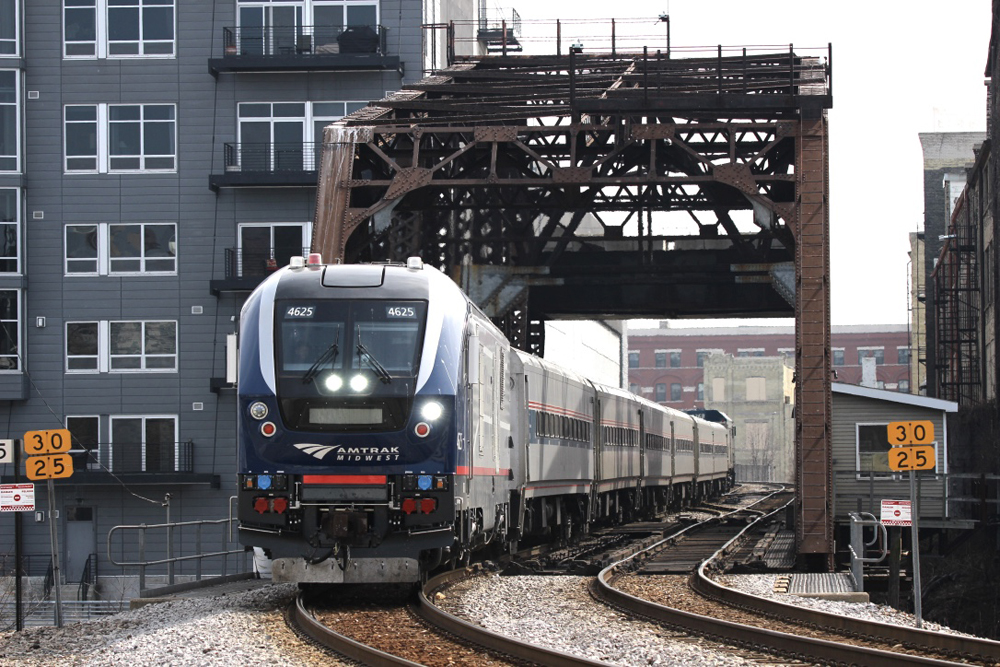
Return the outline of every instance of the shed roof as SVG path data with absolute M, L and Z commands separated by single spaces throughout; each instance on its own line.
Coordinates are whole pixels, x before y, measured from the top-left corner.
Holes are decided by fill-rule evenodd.
M 869 398 L 902 404 L 939 410 L 946 412 L 957 412 L 959 406 L 956 402 L 899 392 L 842 383 L 832 383 L 832 392 Z

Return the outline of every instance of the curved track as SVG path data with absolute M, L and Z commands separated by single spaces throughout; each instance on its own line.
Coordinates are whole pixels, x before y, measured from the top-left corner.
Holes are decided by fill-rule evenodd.
M 892 667 L 903 665 L 945 665 L 968 664 L 917 655 L 795 635 L 732 622 L 675 609 L 630 595 L 614 587 L 615 578 L 626 572 L 636 570 L 644 560 L 654 558 L 653 554 L 664 545 L 657 544 L 602 571 L 595 581 L 595 594 L 613 605 L 664 624 L 725 642 L 738 644 L 810 661 Z M 762 615 L 859 637 L 880 641 L 914 650 L 992 663 L 1000 656 L 1000 643 L 976 638 L 961 637 L 837 616 L 761 598 L 721 586 L 707 576 L 708 564 L 732 549 L 739 537 L 734 537 L 701 565 L 692 577 L 692 586 L 709 597 Z M 779 509 L 757 520 L 763 520 L 783 510 Z

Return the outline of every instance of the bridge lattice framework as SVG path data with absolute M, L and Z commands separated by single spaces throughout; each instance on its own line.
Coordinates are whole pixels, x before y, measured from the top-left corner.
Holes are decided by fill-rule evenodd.
M 326 128 L 312 249 L 345 262 L 399 260 L 415 254 L 453 276 L 520 349 L 543 352 L 545 320 L 557 318 L 702 317 L 796 317 L 796 372 L 797 545 L 800 556 L 829 567 L 833 552 L 830 433 L 828 138 L 827 110 L 832 106 L 831 58 L 789 52 L 724 56 L 721 47 L 716 57 L 667 59 L 658 53 L 488 57 L 462 60 Z

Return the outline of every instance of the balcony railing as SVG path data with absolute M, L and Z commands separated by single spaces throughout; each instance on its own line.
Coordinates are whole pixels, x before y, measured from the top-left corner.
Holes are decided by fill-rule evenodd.
M 345 54 L 366 54 L 385 55 L 385 28 L 381 26 L 353 26 L 345 28 L 330 26 L 270 26 L 266 27 L 227 27 L 223 29 L 223 57 L 228 58 L 244 56 L 304 56 Z
M 103 443 L 92 448 L 71 450 L 75 479 L 79 474 L 111 472 L 117 474 L 144 473 L 149 474 L 172 473 L 192 473 L 194 469 L 194 442 L 189 440 L 180 442 L 160 443 Z
M 277 248 L 225 248 L 225 279 L 211 281 L 211 292 L 217 296 L 223 292 L 250 292 L 273 272 L 289 263 L 290 257 L 298 255 L 307 256 L 310 248 L 286 247 Z
M 223 28 L 222 57 L 209 60 L 211 74 L 216 75 L 221 71 L 276 71 L 284 69 L 348 69 L 352 68 L 393 69 L 399 66 L 399 56 L 388 56 L 386 48 L 386 27 L 378 25 L 360 25 L 347 27 L 335 26 L 281 26 L 229 27 Z
M 319 161 L 323 142 L 304 142 L 302 143 L 225 143 L 224 148 L 224 164 L 226 172 L 255 172 L 259 173 L 282 172 L 315 172 Z
M 223 161 L 224 173 L 210 175 L 210 187 L 214 192 L 223 187 L 286 187 L 290 186 L 315 187 L 317 180 L 317 166 L 321 158 L 322 142 L 303 142 L 299 143 L 225 143 Z

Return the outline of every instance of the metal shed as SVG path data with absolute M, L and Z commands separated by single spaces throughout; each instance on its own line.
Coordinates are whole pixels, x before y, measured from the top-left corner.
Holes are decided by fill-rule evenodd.
M 888 463 L 889 444 L 886 427 L 889 422 L 927 420 L 934 424 L 936 454 L 936 469 L 918 473 L 918 489 L 921 525 L 927 527 L 969 528 L 968 522 L 957 522 L 949 516 L 947 481 L 949 436 L 947 414 L 957 412 L 958 404 L 954 402 L 862 386 L 832 383 L 833 408 L 831 441 L 834 477 L 834 514 L 837 525 L 849 522 L 848 512 L 870 512 L 878 518 L 882 499 L 906 500 L 910 498 L 909 473 L 890 471 Z

